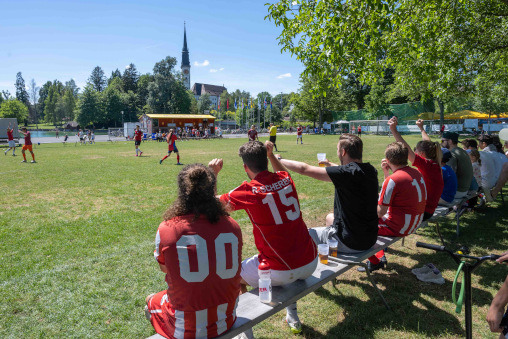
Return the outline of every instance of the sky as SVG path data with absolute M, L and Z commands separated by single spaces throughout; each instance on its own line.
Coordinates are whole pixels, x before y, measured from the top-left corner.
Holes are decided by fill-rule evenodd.
M 56 79 L 64 83 L 72 78 L 82 90 L 94 68 L 99 65 L 108 77 L 117 67 L 122 73 L 128 64 L 133 63 L 140 74 L 153 73 L 153 66 L 167 56 L 176 57 L 178 70 L 180 70 L 183 42 L 184 20 L 186 24 L 187 38 L 191 67 L 191 86 L 196 82 L 224 86 L 231 92 L 237 89 L 248 91 L 253 95 L 265 90 L 273 95 L 297 91 L 299 87 L 299 76 L 304 66 L 287 52 L 282 52 L 277 40 L 282 29 L 264 18 L 268 12 L 265 0 L 210 1 L 198 0 L 106 0 L 71 1 L 65 0 L 25 1 L 0 0 L 0 90 L 8 90 L 14 97 L 16 74 L 21 71 L 27 87 L 33 78 L 38 86 Z

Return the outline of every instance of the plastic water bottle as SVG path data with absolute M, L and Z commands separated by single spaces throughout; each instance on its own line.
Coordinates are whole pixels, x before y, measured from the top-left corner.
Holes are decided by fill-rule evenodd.
M 259 294 L 260 302 L 266 303 L 270 303 L 272 298 L 271 276 L 270 278 L 271 273 L 269 264 L 264 261 L 261 261 L 258 267 L 259 282 L 258 280 L 259 286 Z

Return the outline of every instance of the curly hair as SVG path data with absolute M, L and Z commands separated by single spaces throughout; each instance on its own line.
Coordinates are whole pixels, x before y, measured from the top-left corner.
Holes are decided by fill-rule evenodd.
M 220 201 L 216 197 L 216 179 L 215 175 L 211 169 L 201 164 L 196 163 L 185 166 L 179 174 L 177 178 L 178 188 L 178 197 L 166 211 L 163 216 L 164 220 L 169 220 L 177 216 L 181 216 L 190 214 L 194 214 L 196 220 L 203 213 L 211 223 L 217 223 L 221 216 L 227 216 L 229 215 Z

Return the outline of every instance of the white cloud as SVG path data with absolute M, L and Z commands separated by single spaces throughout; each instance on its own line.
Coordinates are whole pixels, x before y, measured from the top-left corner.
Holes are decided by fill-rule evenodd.
M 291 77 L 291 73 L 284 73 L 286 74 L 282 74 L 278 76 L 277 75 L 277 79 L 289 78 Z
M 125 69 L 130 69 L 130 65 L 126 65 L 128 66 L 125 66 Z
M 201 63 L 200 63 L 196 61 L 194 62 L 194 66 L 198 67 L 202 67 L 207 66 L 210 64 L 208 60 L 205 60 Z
M 210 69 L 210 72 L 213 73 L 219 72 L 224 70 L 224 68 L 220 68 L 218 69 Z

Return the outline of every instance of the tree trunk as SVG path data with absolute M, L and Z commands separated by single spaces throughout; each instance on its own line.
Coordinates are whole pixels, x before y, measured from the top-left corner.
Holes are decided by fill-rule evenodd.
M 320 129 L 323 128 L 323 117 L 322 102 L 322 98 L 320 98 L 319 101 L 319 108 L 318 106 L 319 112 L 319 127 Z
M 440 121 L 440 127 L 444 125 L 444 104 L 441 99 L 437 98 L 438 103 L 439 107 Z

